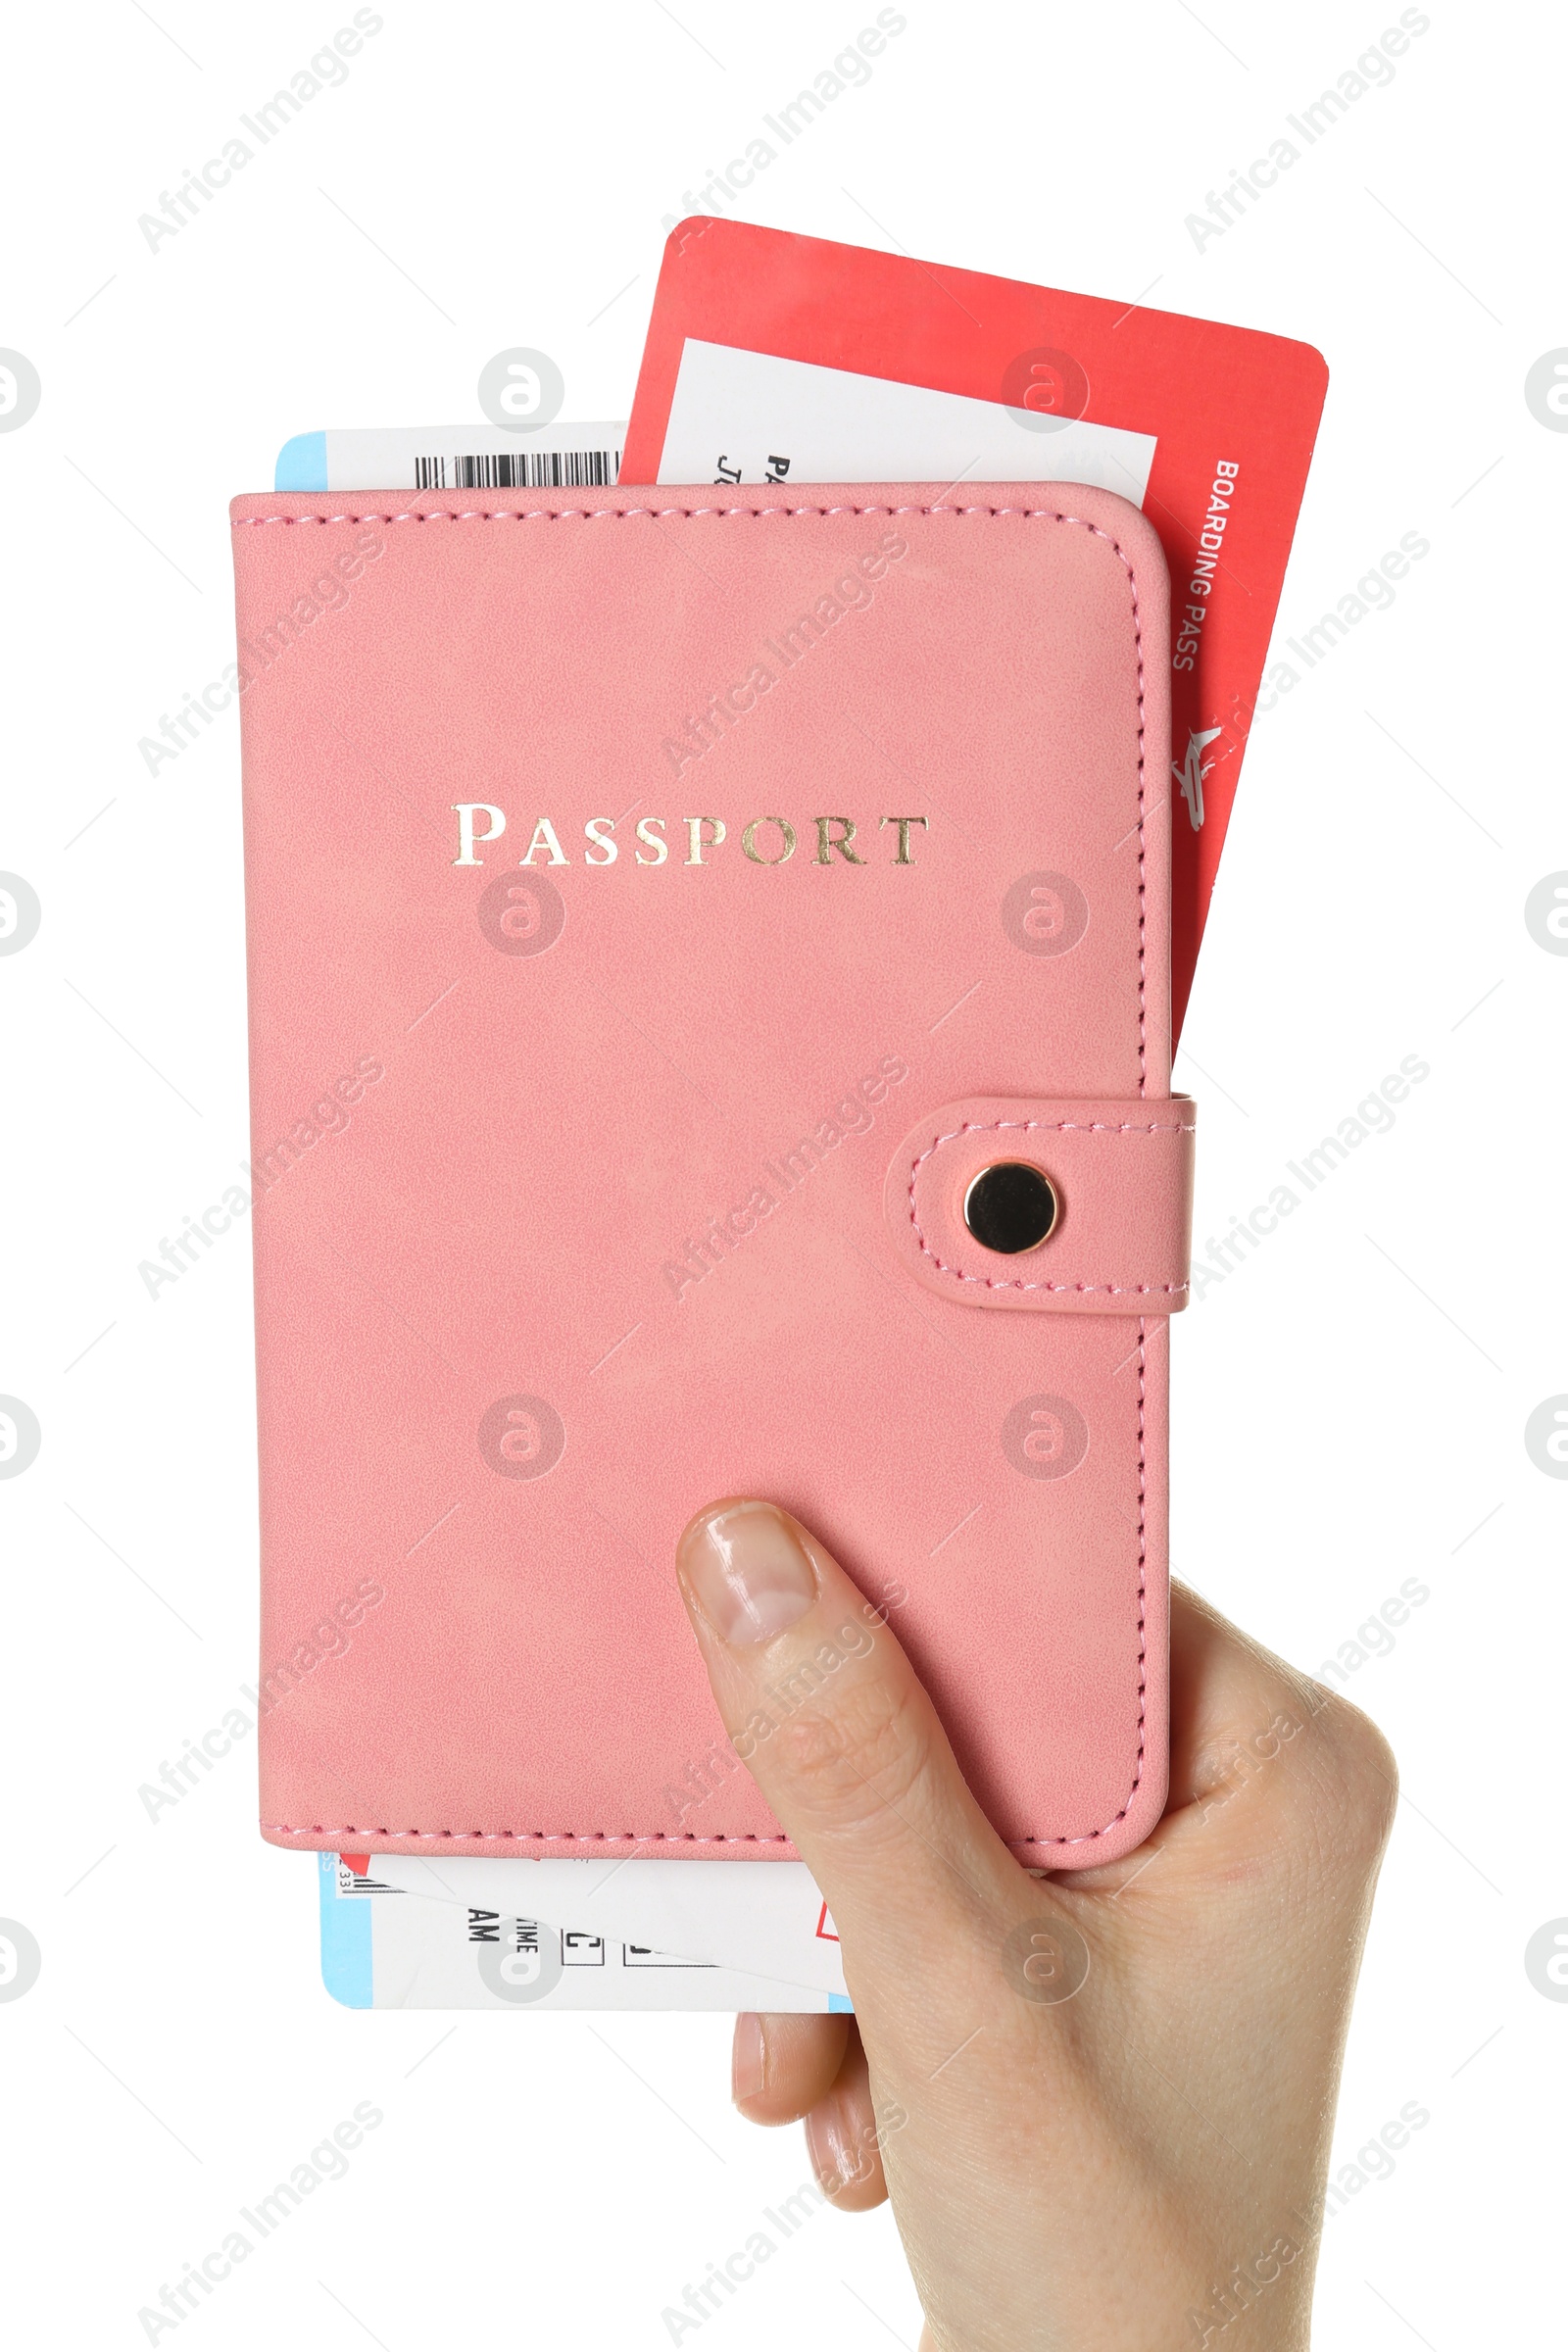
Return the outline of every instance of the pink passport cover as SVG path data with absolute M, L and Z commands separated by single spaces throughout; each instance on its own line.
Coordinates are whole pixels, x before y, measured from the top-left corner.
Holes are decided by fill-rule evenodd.
M 1165 1793 L 1167 1326 L 1185 1291 L 1191 1105 L 1169 1100 L 1167 585 L 1155 533 L 1130 505 L 1078 486 L 964 484 L 518 494 L 251 496 L 233 502 L 244 759 L 263 1569 L 262 1826 L 277 1844 L 375 1850 L 791 1858 L 794 1850 L 725 1743 L 672 1580 L 674 1541 L 691 1512 L 726 1493 L 773 1496 L 819 1533 L 892 1621 L 932 1690 L 973 1788 L 1017 1855 L 1039 1868 L 1081 1866 L 1130 1849 L 1157 1820 Z M 1024 1257 L 981 1250 L 960 1215 L 970 1176 L 996 1158 L 1035 1160 L 1058 1189 L 1058 1230 Z

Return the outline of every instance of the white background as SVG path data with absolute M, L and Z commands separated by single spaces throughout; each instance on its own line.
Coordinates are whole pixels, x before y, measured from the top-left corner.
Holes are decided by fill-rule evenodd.
M 154 1827 L 135 1793 L 253 1675 L 255 1552 L 248 1239 L 243 1226 L 154 1303 L 135 1267 L 228 1185 L 246 1149 L 237 732 L 231 716 L 152 779 L 136 743 L 233 657 L 226 499 L 270 484 L 277 444 L 298 429 L 471 416 L 479 368 L 509 344 L 555 354 L 577 416 L 626 414 L 667 216 L 875 17 L 859 0 L 799 0 L 783 13 L 697 0 L 537 11 L 396 0 L 352 69 L 156 255 L 135 224 L 351 16 L 336 0 L 276 0 L 266 10 L 105 0 L 12 20 L 4 172 L 9 246 L 1 335 L 42 372 L 40 411 L 0 445 L 6 518 L 3 865 L 41 894 L 44 928 L 0 969 L 8 1201 L 0 1382 L 40 1415 L 44 1449 L 0 1494 L 5 1668 L 0 1909 L 38 1936 L 44 1973 L 0 2018 L 0 2197 L 16 2247 L 0 2296 L 19 2344 L 140 2344 L 136 2313 L 363 2099 L 385 2113 L 343 2180 L 325 2185 L 179 2329 L 180 2343 L 405 2352 L 464 2337 L 649 2350 L 669 2340 L 659 2315 L 808 2174 L 798 2134 L 749 2130 L 727 2107 L 727 2021 L 344 2013 L 318 1987 L 314 1862 L 259 1842 L 249 1742 Z M 1406 1789 L 1374 1927 L 1344 2085 L 1337 2163 L 1413 2100 L 1432 2120 L 1326 2230 L 1316 2332 L 1322 2345 L 1454 2351 L 1550 2324 L 1566 2008 L 1532 1989 L 1523 1946 L 1568 1900 L 1559 1833 L 1564 1485 L 1532 1467 L 1521 1435 L 1530 1409 L 1564 1389 L 1561 1053 L 1568 967 L 1526 934 L 1526 891 L 1568 859 L 1556 705 L 1565 437 L 1526 410 L 1526 368 L 1568 338 L 1559 243 L 1561 31 L 1434 0 L 1430 30 L 1250 213 L 1199 253 L 1183 220 L 1398 17 L 1379 0 L 1282 11 L 1233 0 L 1139 0 L 1114 11 L 907 0 L 907 29 L 750 191 L 745 218 L 1303 337 L 1328 355 L 1334 382 L 1281 616 L 1298 635 L 1410 530 L 1432 553 L 1255 730 L 1178 1075 L 1202 1102 L 1199 1244 L 1255 1201 L 1407 1054 L 1432 1069 L 1399 1115 L 1176 1329 L 1175 1553 L 1180 1571 L 1291 1659 L 1314 1668 L 1412 1574 L 1432 1595 L 1350 1687 L 1393 1738 Z M 701 2336 L 749 2349 L 914 2344 L 919 2318 L 890 2219 L 817 2214 Z

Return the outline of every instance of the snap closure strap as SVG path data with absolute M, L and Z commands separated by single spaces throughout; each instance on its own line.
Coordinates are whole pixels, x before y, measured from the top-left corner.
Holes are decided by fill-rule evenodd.
M 908 1131 L 887 1174 L 884 1205 L 894 1244 L 907 1271 L 939 1295 L 980 1306 L 1096 1314 L 1152 1315 L 1177 1311 L 1188 1302 L 1195 1105 L 1192 1100 L 1041 1100 L 987 1097 L 944 1104 Z M 982 1245 L 965 1221 L 964 1201 L 983 1171 L 1010 1161 L 1040 1170 L 1055 1195 L 1056 1216 L 1047 1239 L 1012 1255 Z

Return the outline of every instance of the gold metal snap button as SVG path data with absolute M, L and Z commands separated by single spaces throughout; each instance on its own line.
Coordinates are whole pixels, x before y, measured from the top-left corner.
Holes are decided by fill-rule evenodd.
M 1058 1196 L 1043 1170 L 1029 1163 L 1004 1162 L 983 1169 L 971 1180 L 964 1197 L 962 1212 L 966 1228 L 981 1246 L 1000 1254 L 1017 1254 L 1036 1249 L 1052 1235 L 1059 1213 Z

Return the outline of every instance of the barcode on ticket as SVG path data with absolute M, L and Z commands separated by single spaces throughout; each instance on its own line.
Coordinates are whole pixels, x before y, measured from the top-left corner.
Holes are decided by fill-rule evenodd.
M 614 486 L 619 471 L 620 450 L 524 450 L 452 456 L 416 456 L 415 482 L 416 489 L 597 488 Z

